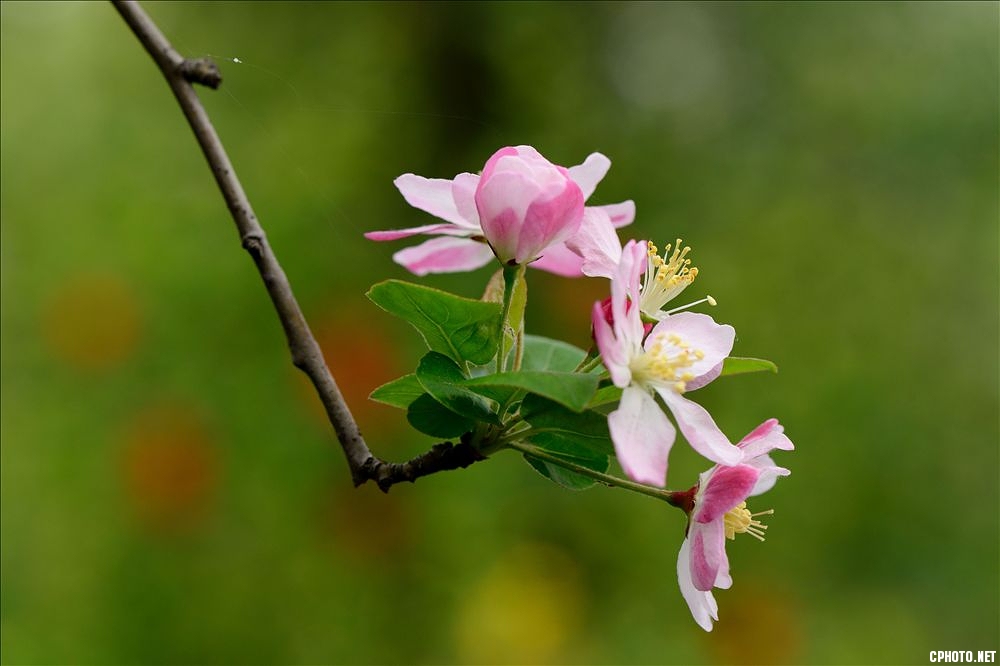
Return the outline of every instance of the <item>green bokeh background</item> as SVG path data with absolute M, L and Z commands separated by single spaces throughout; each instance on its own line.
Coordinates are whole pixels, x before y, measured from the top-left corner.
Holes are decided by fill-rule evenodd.
M 740 537 L 729 546 L 735 586 L 718 594 L 721 622 L 707 635 L 693 623 L 677 589 L 674 567 L 685 524 L 681 513 L 642 497 L 607 488 L 572 494 L 545 481 L 512 454 L 380 494 L 373 486 L 351 489 L 346 465 L 307 385 L 291 367 L 278 322 L 179 109 L 157 70 L 109 4 L 2 3 L 2 658 L 5 663 L 927 663 L 929 650 L 998 650 L 998 474 L 998 7 L 997 3 L 529 4 L 150 3 L 146 8 L 182 54 L 217 56 L 226 79 L 220 91 L 199 91 L 373 449 L 387 459 L 406 459 L 430 442 L 407 431 L 402 413 L 363 400 L 371 388 L 414 367 L 422 351 L 415 333 L 365 300 L 371 282 L 406 275 L 390 255 L 407 243 L 367 243 L 362 231 L 427 224 L 431 218 L 407 206 L 391 184 L 404 171 L 440 178 L 475 169 L 499 146 L 528 142 L 562 165 L 601 150 L 614 163 L 593 201 L 636 200 L 639 216 L 625 236 L 689 242 L 701 274 L 689 293 L 715 295 L 713 316 L 738 328 L 737 353 L 774 359 L 781 373 L 720 380 L 699 394 L 725 431 L 737 439 L 767 417 L 778 416 L 798 448 L 779 459 L 794 471 L 753 508 L 775 508 L 767 543 Z M 587 344 L 589 304 L 607 292 L 603 281 L 567 281 L 535 272 L 530 277 L 529 330 Z M 671 486 L 690 486 L 703 464 L 680 445 L 671 460 Z M 489 270 L 423 281 L 478 297 Z

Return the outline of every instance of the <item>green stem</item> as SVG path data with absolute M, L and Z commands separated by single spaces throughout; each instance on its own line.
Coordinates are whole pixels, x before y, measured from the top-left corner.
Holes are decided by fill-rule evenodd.
M 592 362 L 594 358 L 599 358 L 596 348 L 592 345 L 585 356 L 581 359 L 580 363 L 576 366 L 572 372 L 576 373 L 580 372 L 584 372 L 583 368 Z
M 602 359 L 600 355 L 588 361 L 581 363 L 581 366 L 575 371 L 581 373 L 586 373 L 590 372 L 597 367 L 602 363 Z
M 612 487 L 618 487 L 661 500 L 669 502 L 674 498 L 675 492 L 645 485 L 596 471 L 561 458 L 529 444 L 517 441 L 508 443 L 508 447 L 564 468 L 578 474 L 588 477 Z
M 516 372 L 520 370 L 522 365 L 524 348 L 524 326 L 522 321 L 522 325 L 516 336 L 515 345 L 515 352 L 513 366 L 513 370 Z
M 513 266 L 503 265 L 504 288 L 503 305 L 499 326 L 498 345 L 496 368 L 497 373 L 505 372 L 506 357 L 505 338 L 509 315 L 515 289 L 518 281 L 525 271 L 525 265 L 517 265 Z

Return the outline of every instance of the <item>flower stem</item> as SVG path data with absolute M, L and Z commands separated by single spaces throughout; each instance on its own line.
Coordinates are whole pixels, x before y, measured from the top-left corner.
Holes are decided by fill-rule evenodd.
M 572 372 L 577 373 L 582 372 L 586 372 L 583 368 L 592 363 L 594 359 L 600 357 L 594 345 L 592 345 L 586 354 L 581 360 L 579 364 L 574 368 Z
M 583 373 L 587 373 L 591 371 L 602 363 L 602 357 L 599 355 L 594 358 L 588 361 L 585 359 L 578 368 L 575 372 Z
M 508 447 L 561 467 L 573 472 L 590 478 L 609 486 L 621 488 L 661 500 L 671 502 L 675 494 L 674 491 L 660 489 L 631 481 L 584 467 L 524 442 L 518 441 L 507 443 Z
M 525 265 L 517 265 L 513 266 L 503 265 L 504 290 L 503 303 L 499 326 L 498 345 L 496 368 L 497 374 L 505 371 L 507 352 L 505 348 L 505 337 L 512 302 L 517 283 L 524 273 Z

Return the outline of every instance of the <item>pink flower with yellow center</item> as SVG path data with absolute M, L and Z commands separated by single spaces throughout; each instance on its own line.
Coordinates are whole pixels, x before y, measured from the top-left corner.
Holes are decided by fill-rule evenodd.
M 774 511 L 749 512 L 746 500 L 769 490 L 780 476 L 788 476 L 788 469 L 776 466 L 768 454 L 772 449 L 793 450 L 793 444 L 783 433 L 783 428 L 776 419 L 770 419 L 759 426 L 737 444 L 744 457 L 739 464 L 731 466 L 718 465 L 700 475 L 699 484 L 688 493 L 677 493 L 694 497 L 688 500 L 689 523 L 686 536 L 679 553 L 677 567 L 679 586 L 696 622 L 707 631 L 711 631 L 713 620 L 718 620 L 718 605 L 711 591 L 715 587 L 727 589 L 732 585 L 725 545 L 726 540 L 733 540 L 736 534 L 746 533 L 763 542 L 767 527 L 758 518 Z
M 582 258 L 566 245 L 578 233 L 604 236 L 633 221 L 636 209 L 632 201 L 590 208 L 584 204 L 610 167 L 610 159 L 599 153 L 593 153 L 581 164 L 568 169 L 551 163 L 530 145 L 500 148 L 487 162 L 481 174 L 461 173 L 453 179 L 430 179 L 408 173 L 393 181 L 408 203 L 441 219 L 446 222 L 399 230 L 367 232 L 364 236 L 375 241 L 396 240 L 419 234 L 441 236 L 393 254 L 395 261 L 417 275 L 474 270 L 489 263 L 495 255 L 503 264 L 526 264 L 564 276 L 581 276 Z
M 600 303 L 595 303 L 592 319 L 595 341 L 614 384 L 623 389 L 619 408 L 608 415 L 609 428 L 619 462 L 628 476 L 637 481 L 662 487 L 665 483 L 668 456 L 677 432 L 653 396 L 659 395 L 676 420 L 681 432 L 696 451 L 714 462 L 730 465 L 740 462 L 744 455 L 720 430 L 706 409 L 683 396 L 686 392 L 699 388 L 717 377 L 723 360 L 732 349 L 736 331 L 730 326 L 718 324 L 708 315 L 686 312 L 665 316 L 646 335 L 638 307 L 631 307 L 630 303 L 640 303 L 640 278 L 647 264 L 647 243 L 630 241 L 622 249 L 620 261 L 611 280 L 611 319 L 610 324 Z

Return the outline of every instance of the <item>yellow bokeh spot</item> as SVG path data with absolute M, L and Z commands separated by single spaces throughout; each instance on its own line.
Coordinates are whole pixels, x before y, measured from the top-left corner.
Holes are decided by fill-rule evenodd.
M 538 544 L 523 544 L 501 557 L 466 594 L 458 610 L 455 629 L 457 660 L 464 663 L 514 664 L 549 663 L 566 661 L 565 651 L 576 636 L 582 621 L 584 594 L 581 588 L 576 563 L 566 554 L 552 547 Z

